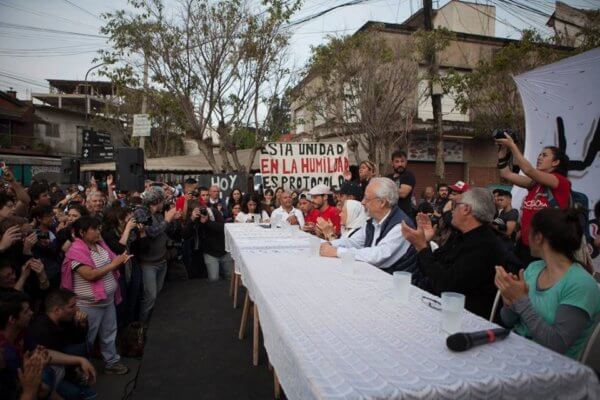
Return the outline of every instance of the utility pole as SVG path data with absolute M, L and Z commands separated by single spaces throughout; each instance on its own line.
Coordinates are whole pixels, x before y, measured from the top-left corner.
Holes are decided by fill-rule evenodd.
M 147 114 L 147 102 L 148 80 L 148 62 L 146 54 L 144 52 L 144 60 L 143 83 L 143 94 L 141 108 L 141 114 Z M 145 148 L 145 137 L 140 135 L 139 140 L 139 146 L 143 151 Z
M 440 83 L 433 80 L 439 77 L 439 66 L 435 49 L 435 43 L 431 42 L 427 50 L 426 58 L 426 62 L 428 66 L 429 84 L 430 93 L 432 104 L 434 133 L 436 138 L 436 155 L 435 174 L 438 182 L 442 182 L 445 178 L 444 157 L 444 144 L 443 133 L 442 110 L 442 92 Z M 432 9 L 432 0 L 423 0 L 424 24 L 425 31 L 433 32 Z

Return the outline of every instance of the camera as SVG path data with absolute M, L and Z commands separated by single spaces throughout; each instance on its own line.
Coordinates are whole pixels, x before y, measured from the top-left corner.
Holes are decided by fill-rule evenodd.
M 43 239 L 50 239 L 49 232 L 47 231 L 42 231 L 36 230 L 36 233 L 38 240 Z
M 440 217 L 433 215 L 429 215 L 429 218 L 433 226 L 438 225 L 439 223 Z
M 151 214 L 149 209 L 143 206 L 135 206 L 133 209 L 133 218 L 139 223 L 146 226 L 151 226 L 153 222 Z
M 208 216 L 208 211 L 206 207 L 202 207 L 200 210 L 200 214 L 203 216 Z
M 492 134 L 492 138 L 495 140 L 500 139 L 505 139 L 505 133 L 509 135 L 512 139 L 517 145 L 520 141 L 520 136 L 517 132 L 510 129 L 500 128 L 498 128 L 493 130 Z

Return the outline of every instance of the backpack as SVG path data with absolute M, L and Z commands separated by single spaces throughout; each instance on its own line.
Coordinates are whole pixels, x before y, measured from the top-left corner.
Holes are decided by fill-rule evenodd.
M 122 356 L 135 358 L 142 357 L 143 355 L 145 343 L 145 329 L 143 323 L 138 321 L 136 321 L 129 324 L 123 331 L 120 336 L 120 353 Z

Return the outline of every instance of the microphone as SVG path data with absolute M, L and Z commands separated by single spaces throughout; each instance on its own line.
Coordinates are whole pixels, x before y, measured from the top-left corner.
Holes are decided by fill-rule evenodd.
M 466 351 L 472 347 L 480 345 L 494 342 L 494 341 L 506 338 L 509 334 L 510 330 L 502 328 L 495 328 L 481 331 L 466 333 L 456 333 L 447 337 L 446 345 L 449 349 L 456 352 Z

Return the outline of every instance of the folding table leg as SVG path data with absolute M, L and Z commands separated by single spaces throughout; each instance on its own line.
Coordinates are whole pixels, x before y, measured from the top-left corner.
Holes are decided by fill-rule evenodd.
M 259 359 L 259 348 L 260 330 L 258 309 L 256 303 L 255 303 L 253 307 L 254 312 L 253 313 L 254 318 L 253 319 L 253 365 L 258 367 Z
M 233 309 L 237 309 L 239 285 L 240 281 L 240 277 L 239 275 L 234 273 L 234 284 L 233 303 Z
M 230 286 L 229 291 L 229 296 L 232 297 L 233 295 L 234 290 L 235 276 L 235 268 L 234 266 L 231 276 Z
M 274 398 L 276 399 L 280 399 L 281 397 L 281 390 L 280 383 L 278 379 L 277 375 L 275 371 L 273 371 L 274 381 Z
M 248 291 L 246 289 L 246 293 L 243 308 L 241 321 L 239 330 L 239 334 L 238 336 L 240 340 L 243 340 L 245 336 L 247 323 L 249 315 L 250 304 L 250 300 Z

